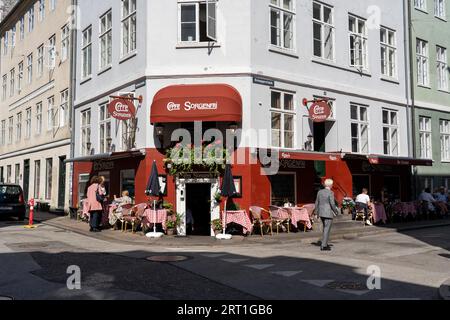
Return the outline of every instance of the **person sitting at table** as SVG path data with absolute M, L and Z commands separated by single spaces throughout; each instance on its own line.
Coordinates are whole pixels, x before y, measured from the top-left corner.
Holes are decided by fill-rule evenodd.
M 431 189 L 429 188 L 425 188 L 424 190 L 419 196 L 418 200 L 426 203 L 427 205 L 427 209 L 432 212 L 436 211 L 435 206 L 436 201 L 435 199 L 432 195 L 431 193 Z
M 369 219 L 369 207 L 371 204 L 371 200 L 368 194 L 368 189 L 363 187 L 362 192 L 362 193 L 357 196 L 355 201 L 356 205 L 356 208 L 362 208 L 364 211 L 364 218 L 366 225 L 370 225 L 371 226 L 372 224 Z M 353 220 L 357 219 L 356 218 L 356 211 L 354 211 L 353 214 Z
M 448 204 L 448 196 L 447 196 L 445 191 L 445 187 L 441 186 L 443 187 L 440 187 L 439 192 L 435 194 L 434 198 L 436 199 L 436 204 L 439 208 L 441 212 L 441 214 L 446 215 L 448 215 L 449 211 Z

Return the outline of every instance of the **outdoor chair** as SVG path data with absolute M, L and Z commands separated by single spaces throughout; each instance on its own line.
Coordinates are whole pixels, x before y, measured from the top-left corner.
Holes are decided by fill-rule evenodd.
M 280 207 L 274 206 L 269 206 L 269 210 L 271 214 L 272 218 L 272 220 L 276 225 L 277 230 L 277 234 L 279 234 L 279 229 L 280 225 L 283 229 L 285 224 L 287 225 L 287 232 L 290 233 L 290 219 L 289 212 Z M 280 216 L 280 211 L 284 211 L 285 212 L 284 216 Z
M 124 231 L 126 232 L 128 223 L 132 224 L 131 225 L 131 229 L 132 233 L 136 233 L 137 226 L 141 224 L 143 215 L 147 207 L 147 203 L 141 203 L 143 204 L 134 205 L 130 211 L 130 214 L 123 217 L 125 225 L 124 227 Z
M 363 207 L 356 204 L 355 211 L 355 221 L 358 221 L 359 219 L 364 222 L 363 223 L 365 226 L 366 221 L 365 220 L 365 211 Z
M 132 211 L 133 205 L 129 204 L 125 205 L 124 205 L 120 208 L 122 208 L 121 215 L 116 215 L 117 219 L 121 222 L 121 231 L 124 232 L 126 228 L 126 225 L 125 225 L 127 217 L 132 215 L 133 214 Z M 115 213 L 113 214 L 116 214 L 116 210 Z
M 261 232 L 261 236 L 263 237 L 264 233 L 263 228 L 264 230 L 264 226 L 268 227 L 272 236 L 273 236 L 273 228 L 272 224 L 273 221 L 270 212 L 260 207 L 254 206 L 253 206 L 249 208 L 252 218 L 253 227 L 258 224 Z

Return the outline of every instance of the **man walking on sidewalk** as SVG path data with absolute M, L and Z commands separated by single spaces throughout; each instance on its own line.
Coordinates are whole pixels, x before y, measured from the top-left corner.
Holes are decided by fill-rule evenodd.
M 324 183 L 325 189 L 320 190 L 318 193 L 315 205 L 316 209 L 316 215 L 321 218 L 323 226 L 323 238 L 321 244 L 321 251 L 330 251 L 331 249 L 328 244 L 329 238 L 334 216 L 338 216 L 338 209 L 336 206 L 334 193 L 331 189 L 334 183 L 332 179 L 327 179 Z

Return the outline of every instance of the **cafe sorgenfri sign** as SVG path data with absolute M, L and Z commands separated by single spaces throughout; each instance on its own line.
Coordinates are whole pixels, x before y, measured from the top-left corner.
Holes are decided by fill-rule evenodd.
M 168 112 L 181 111 L 181 110 L 183 106 L 183 110 L 189 112 L 189 111 L 198 110 L 217 110 L 219 105 L 218 102 L 214 102 L 208 103 L 207 102 L 193 103 L 189 101 L 187 101 L 182 105 L 178 103 L 170 102 L 167 104 L 167 108 Z

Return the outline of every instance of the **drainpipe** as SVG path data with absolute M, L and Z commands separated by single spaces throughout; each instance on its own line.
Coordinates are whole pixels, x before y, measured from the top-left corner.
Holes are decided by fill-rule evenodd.
M 76 96 L 76 75 L 77 39 L 77 29 L 78 19 L 77 12 L 78 0 L 72 0 L 72 15 L 73 13 L 72 22 L 75 25 L 72 25 L 70 47 L 70 111 L 70 158 L 74 158 L 74 151 L 75 143 L 74 139 L 75 121 L 75 113 L 74 104 Z M 70 168 L 71 182 L 69 188 L 69 207 L 74 207 L 73 198 L 73 192 L 74 172 L 73 167 L 74 165 L 71 161 Z

